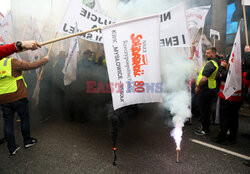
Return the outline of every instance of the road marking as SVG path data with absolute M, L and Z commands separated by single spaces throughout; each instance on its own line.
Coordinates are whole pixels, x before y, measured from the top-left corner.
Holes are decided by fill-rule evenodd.
M 225 153 L 232 154 L 230 155 L 236 156 L 243 159 L 248 160 L 250 160 L 250 157 L 248 156 L 237 153 L 223 148 L 215 146 L 215 145 L 210 144 L 194 139 L 190 139 L 190 141 L 191 141 L 198 144 L 211 148 L 216 150 L 221 151 Z

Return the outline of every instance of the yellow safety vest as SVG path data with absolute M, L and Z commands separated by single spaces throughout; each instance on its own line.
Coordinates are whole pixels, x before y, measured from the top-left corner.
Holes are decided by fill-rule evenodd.
M 106 67 L 106 59 L 103 59 L 102 63 L 104 67 L 105 65 Z
M 211 89 L 215 89 L 216 87 L 216 79 L 215 81 L 216 74 L 218 70 L 218 65 L 215 61 L 211 60 L 206 63 L 212 62 L 216 68 L 216 70 L 212 73 L 210 77 L 208 77 L 208 88 Z M 197 86 L 199 85 L 200 81 L 201 80 L 203 75 L 202 74 L 205 66 L 204 66 L 199 73 L 199 75 L 197 81 Z
M 88 57 L 88 61 L 93 61 L 92 57 Z
M 17 80 L 21 80 L 22 79 L 26 87 L 28 86 L 26 84 L 23 77 L 23 71 L 21 75 L 17 77 L 13 77 L 12 74 L 11 58 L 5 58 L 1 60 L 0 61 L 0 95 L 16 92 L 17 90 Z

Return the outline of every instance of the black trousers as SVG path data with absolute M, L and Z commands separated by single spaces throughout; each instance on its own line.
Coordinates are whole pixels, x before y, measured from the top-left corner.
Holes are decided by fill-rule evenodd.
M 221 99 L 220 102 L 220 132 L 218 138 L 224 141 L 226 138 L 228 129 L 230 131 L 229 140 L 236 141 L 237 137 L 238 130 L 238 126 L 239 112 L 242 102 L 229 101 L 227 100 Z
M 17 112 L 21 120 L 21 130 L 24 142 L 24 143 L 30 140 L 30 133 L 29 110 L 27 97 L 23 99 L 11 103 L 3 104 L 1 105 L 3 114 L 4 122 L 4 128 L 5 140 L 6 138 L 8 148 L 10 152 L 15 149 L 16 145 L 16 143 L 14 133 L 14 118 L 15 112 Z
M 204 88 L 200 90 L 198 96 L 199 106 L 202 126 L 202 130 L 207 133 L 209 132 L 210 122 L 211 108 L 212 102 L 214 98 L 216 95 L 217 91 L 216 90 L 206 89 L 208 88 Z

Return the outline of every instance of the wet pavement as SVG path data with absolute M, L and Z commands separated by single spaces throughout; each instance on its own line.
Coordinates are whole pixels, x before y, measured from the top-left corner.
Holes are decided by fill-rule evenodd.
M 71 122 L 61 118 L 58 118 L 58 114 L 54 114 L 49 120 L 41 124 L 34 124 L 32 127 L 32 135 L 38 139 L 38 143 L 34 146 L 28 149 L 24 149 L 22 142 L 22 137 L 20 131 L 20 123 L 15 123 L 16 137 L 16 142 L 22 147 L 15 156 L 8 156 L 6 144 L 0 145 L 0 174 L 16 173 L 25 174 L 34 173 L 38 174 L 51 173 L 62 174 L 77 173 L 95 174 L 102 173 L 113 174 L 124 173 L 141 173 L 145 174 L 149 173 L 184 174 L 215 174 L 250 174 L 250 168 L 243 165 L 244 159 L 222 152 L 194 143 L 189 139 L 195 139 L 250 157 L 250 140 L 240 135 L 243 133 L 250 133 L 250 117 L 240 116 L 240 123 L 239 134 L 237 144 L 233 145 L 217 145 L 211 140 L 216 134 L 218 129 L 218 125 L 211 125 L 211 135 L 208 137 L 199 137 L 192 132 L 199 126 L 199 121 L 194 118 L 192 124 L 184 127 L 183 139 L 181 144 L 180 163 L 176 163 L 176 157 L 175 144 L 170 134 L 172 128 L 166 125 L 166 119 L 147 110 L 138 113 L 135 118 L 129 119 L 119 130 L 117 160 L 117 166 L 112 166 L 113 156 L 111 138 L 109 134 L 109 122 L 105 120 L 97 122 L 91 121 L 83 124 L 79 122 Z M 2 131 L 2 117 L 0 127 Z

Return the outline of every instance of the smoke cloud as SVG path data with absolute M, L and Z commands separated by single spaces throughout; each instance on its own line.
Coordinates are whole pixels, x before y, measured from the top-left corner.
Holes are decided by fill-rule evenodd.
M 165 49 L 161 48 L 161 65 L 162 75 L 164 83 L 164 107 L 168 109 L 173 117 L 172 122 L 174 127 L 175 127 L 171 133 L 175 140 L 178 148 L 180 147 L 181 138 L 182 134 L 182 128 L 186 120 L 191 117 L 191 111 L 190 107 L 191 103 L 191 93 L 188 86 L 188 82 L 191 77 L 193 73 L 194 68 L 194 64 L 188 58 L 188 50 L 182 49 Z M 142 0 L 119 1 L 105 0 L 99 0 L 103 11 L 111 17 L 116 19 L 123 20 L 144 16 L 159 13 L 177 4 L 182 1 L 171 0 L 167 1 L 161 0 L 148 1 Z M 113 4 L 112 7 L 114 8 L 110 8 L 109 4 Z
M 81 76 L 71 85 L 66 87 L 61 85 L 63 76 L 60 69 L 64 66 L 64 61 L 60 61 L 67 53 L 69 46 L 69 41 L 65 40 L 54 44 L 51 56 L 51 61 L 46 67 L 40 87 L 40 107 L 31 106 L 34 113 L 48 111 L 42 115 L 47 115 L 50 110 L 60 114 L 58 115 L 67 114 L 64 110 L 72 104 L 76 106 L 75 111 L 81 117 L 84 115 L 98 120 L 103 117 L 108 117 L 106 104 L 111 104 L 111 94 L 86 94 L 86 81 L 95 81 L 98 83 L 108 83 L 108 78 L 106 68 L 94 65 L 88 68 L 82 69 L 78 72 Z M 23 40 L 36 39 L 33 33 L 35 28 L 39 30 L 44 41 L 52 39 L 63 16 L 68 4 L 69 0 L 36 0 L 36 2 L 29 0 L 17 1 L 19 0 L 12 0 L 11 8 L 15 30 L 13 41 L 18 40 Z M 161 57 L 162 63 L 162 75 L 165 87 L 164 100 L 164 107 L 170 110 L 171 114 L 174 116 L 172 124 L 176 127 L 182 128 L 186 119 L 190 116 L 190 95 L 188 89 L 188 81 L 193 68 L 188 58 L 187 54 L 181 55 L 177 49 L 162 49 L 162 53 Z M 152 1 L 138 0 L 121 1 L 115 0 L 98 0 L 103 14 L 117 20 L 124 20 L 159 13 L 178 4 L 182 0 L 156 0 Z M 83 60 L 85 50 L 89 50 L 94 54 L 96 58 L 102 56 L 103 50 L 103 45 L 80 40 L 80 52 L 78 57 L 79 61 Z M 31 99 L 36 83 L 36 74 L 34 70 L 25 74 L 28 85 L 29 96 Z M 21 58 L 28 60 L 28 53 L 22 53 Z M 73 103 L 62 103 L 62 101 L 70 101 Z M 46 52 L 41 56 L 45 56 Z M 69 114 L 73 112 L 69 111 Z
M 188 59 L 186 55 L 181 55 L 180 51 L 173 48 L 169 49 L 162 49 L 162 57 L 161 55 L 162 68 L 161 66 L 163 76 L 164 86 L 165 93 L 163 94 L 164 100 L 164 105 L 170 112 L 173 117 L 172 121 L 174 128 L 170 135 L 175 139 L 178 149 L 180 147 L 180 143 L 182 134 L 182 128 L 186 120 L 191 117 L 191 94 L 189 86 L 189 82 L 194 72 L 194 65 L 192 61 Z

